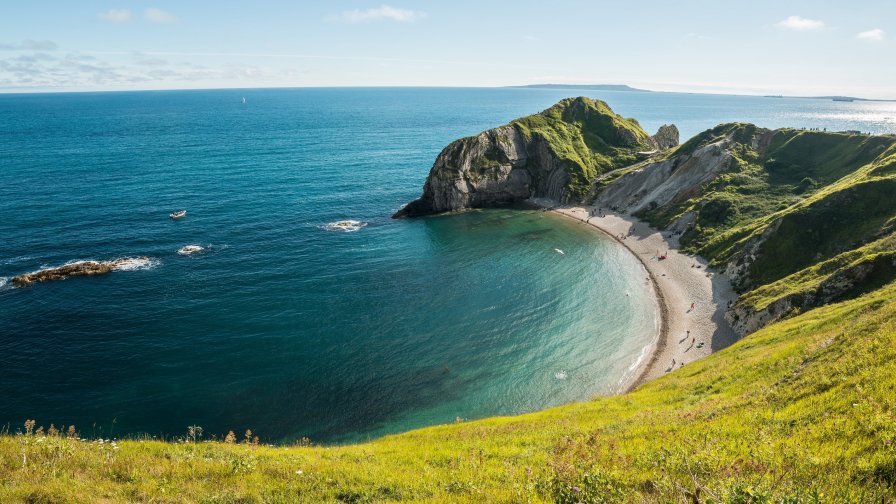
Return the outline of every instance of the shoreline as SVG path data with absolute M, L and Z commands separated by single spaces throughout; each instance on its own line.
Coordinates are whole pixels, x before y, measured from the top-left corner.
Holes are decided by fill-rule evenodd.
M 591 216 L 590 212 L 598 207 L 570 205 L 557 205 L 554 201 L 530 198 L 529 202 L 553 213 L 577 220 L 614 239 L 636 257 L 647 272 L 657 299 L 660 317 L 660 327 L 650 346 L 648 357 L 642 360 L 618 393 L 624 394 L 647 382 L 733 344 L 739 338 L 723 317 L 728 304 L 737 299 L 726 276 L 709 268 L 704 258 L 681 252 L 677 236 L 664 236 L 663 232 L 632 216 L 606 210 L 601 216 Z

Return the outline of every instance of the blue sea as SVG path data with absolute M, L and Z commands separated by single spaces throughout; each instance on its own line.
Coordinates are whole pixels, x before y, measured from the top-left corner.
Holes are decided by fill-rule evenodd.
M 28 417 L 44 425 L 75 425 L 82 435 L 116 437 L 131 435 L 183 436 L 188 425 L 201 425 L 208 436 L 251 429 L 268 442 L 287 442 L 303 437 L 325 443 L 352 441 L 455 420 L 522 413 L 618 391 L 630 379 L 657 331 L 657 306 L 638 261 L 617 244 L 578 222 L 531 209 L 501 209 L 409 220 L 390 220 L 391 213 L 419 194 L 429 168 L 441 148 L 453 140 L 546 108 L 564 97 L 583 94 L 606 100 L 618 113 L 635 118 L 651 133 L 664 123 L 677 123 L 684 139 L 724 121 L 746 121 L 769 127 L 806 127 L 886 133 L 896 131 L 896 103 L 652 93 L 527 89 L 341 88 L 0 95 L 0 422 L 13 431 Z M 8 281 L 12 276 L 81 260 L 111 260 L 141 257 L 113 273 L 17 288 Z M 181 256 L 179 248 L 198 245 L 202 251 Z M 182 208 L 189 214 L 176 222 L 167 215 Z M 358 221 L 353 227 L 334 225 L 343 220 Z

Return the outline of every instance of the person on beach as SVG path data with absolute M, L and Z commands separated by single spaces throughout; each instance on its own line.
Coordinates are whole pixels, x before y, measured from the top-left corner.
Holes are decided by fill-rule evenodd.
M 689 312 L 690 311 L 696 310 L 695 309 L 695 304 L 696 303 L 692 302 L 690 308 Z

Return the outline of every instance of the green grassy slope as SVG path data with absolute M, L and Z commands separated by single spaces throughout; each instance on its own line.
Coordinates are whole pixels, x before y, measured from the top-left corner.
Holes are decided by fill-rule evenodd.
M 249 443 L 122 441 L 114 444 L 35 432 L 0 434 L 0 502 L 481 502 L 896 502 L 896 282 L 896 138 L 787 130 L 769 131 L 743 124 L 729 124 L 705 132 L 663 157 L 681 156 L 722 138 L 734 138 L 731 168 L 703 186 L 693 198 L 648 211 L 642 216 L 661 227 L 691 211 L 696 215 L 695 226 L 681 238 L 688 248 L 722 264 L 750 252 L 740 303 L 757 310 L 783 299 L 823 298 L 829 286 L 858 271 L 866 272 L 862 279 L 824 302 L 798 306 L 803 313 L 759 330 L 729 348 L 685 366 L 626 395 L 603 398 L 516 417 L 502 417 L 422 429 L 362 444 L 336 447 L 266 447 Z M 616 116 L 601 102 L 573 98 L 534 116 L 511 122 L 530 138 L 540 138 L 584 180 L 628 162 L 647 137 L 636 122 Z M 843 300 L 807 311 L 813 305 Z
M 896 499 L 896 304 L 896 286 L 890 285 L 855 299 L 821 308 L 766 328 L 723 351 L 686 366 L 627 395 L 599 399 L 512 418 L 496 418 L 418 430 L 364 444 L 340 447 L 267 447 L 242 444 L 123 441 L 115 445 L 50 436 L 22 435 L 0 437 L 0 502 L 330 502 L 427 501 L 450 502 L 681 502 L 698 494 L 699 502 L 878 502 Z
M 509 124 L 520 130 L 527 139 L 537 138 L 543 140 L 558 159 L 564 162 L 564 168 L 570 176 L 569 191 L 576 198 L 580 199 L 587 195 L 591 184 L 600 174 L 636 162 L 638 150 L 649 150 L 649 136 L 634 119 L 626 119 L 615 113 L 605 102 L 584 97 L 564 99 L 543 112 L 515 120 Z
M 745 124 L 726 124 L 704 132 L 668 154 L 670 158 L 693 152 L 704 145 L 728 137 L 736 142 L 730 150 L 734 158 L 729 169 L 701 187 L 695 197 L 644 212 L 639 215 L 658 227 L 664 227 L 684 214 L 692 212 L 696 217 L 694 224 L 681 238 L 685 248 L 708 258 L 717 266 L 733 263 L 746 265 L 734 286 L 745 294 L 744 303 L 761 309 L 775 299 L 774 294 L 795 293 L 802 288 L 806 294 L 825 280 L 856 265 L 856 261 L 878 262 L 878 284 L 892 277 L 881 256 L 860 258 L 866 245 L 876 242 L 885 248 L 893 245 L 893 240 L 885 240 L 896 228 L 896 136 L 875 136 L 786 129 L 769 131 Z

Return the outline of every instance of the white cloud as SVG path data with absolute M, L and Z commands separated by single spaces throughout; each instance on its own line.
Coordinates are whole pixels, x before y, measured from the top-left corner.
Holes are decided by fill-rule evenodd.
M 11 50 L 34 51 L 51 51 L 59 48 L 55 42 L 48 40 L 35 40 L 27 39 L 17 44 L 6 44 L 0 43 L 0 50 Z
M 114 23 L 124 23 L 130 21 L 132 18 L 132 12 L 126 9 L 110 9 L 110 10 L 103 12 L 97 14 L 97 18 L 103 21 Z
M 777 26 L 783 28 L 798 31 L 803 31 L 816 30 L 824 28 L 825 24 L 823 21 L 810 19 L 797 16 L 790 16 L 776 24 Z
M 360 23 L 365 22 L 387 20 L 406 23 L 412 23 L 427 16 L 424 12 L 392 7 L 387 5 L 383 5 L 376 8 L 371 8 L 363 10 L 357 9 L 342 12 L 340 17 L 343 21 L 351 23 Z
M 884 40 L 885 36 L 885 31 L 881 29 L 877 28 L 858 33 L 856 36 L 857 39 L 871 41 L 879 42 Z
M 156 23 L 169 23 L 177 21 L 177 17 L 170 13 L 166 11 L 156 8 L 147 8 L 144 12 L 144 18 L 148 21 Z

